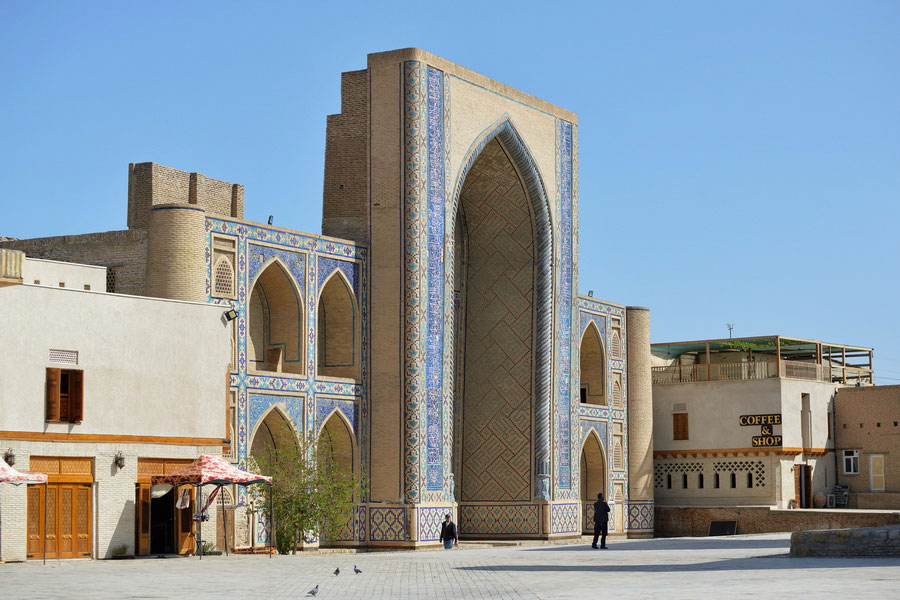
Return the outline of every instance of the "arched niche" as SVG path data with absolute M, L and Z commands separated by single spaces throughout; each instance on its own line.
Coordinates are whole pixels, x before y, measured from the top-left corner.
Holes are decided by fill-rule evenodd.
M 593 504 L 596 500 L 599 493 L 607 494 L 607 465 L 601 441 L 595 430 L 591 430 L 586 437 L 582 447 L 580 463 L 580 495 L 585 508 L 583 528 L 584 532 L 591 532 L 593 525 Z
M 580 348 L 580 368 L 581 376 L 580 383 L 581 395 L 581 403 L 596 405 L 607 405 L 606 388 L 606 356 L 599 330 L 592 320 L 583 333 Z
M 273 259 L 261 272 L 252 286 L 248 309 L 248 323 L 247 350 L 251 370 L 283 373 L 304 374 L 304 315 L 302 298 L 287 270 L 279 260 Z
M 329 416 L 321 428 L 317 441 L 318 460 L 334 466 L 338 472 L 350 475 L 355 472 L 355 450 L 354 439 L 351 426 L 339 410 L 335 409 Z
M 284 447 L 284 444 L 292 444 L 288 453 L 282 452 L 282 455 L 293 456 L 298 448 L 295 431 L 289 419 L 277 406 L 273 406 L 259 423 L 254 432 L 250 448 L 253 455 L 261 466 L 277 460 L 279 455 L 279 449 Z
M 317 318 L 317 371 L 319 375 L 335 377 L 358 379 L 360 371 L 360 350 L 359 320 L 355 297 L 350 286 L 341 270 L 335 270 L 326 281 L 322 288 L 319 296 Z
M 463 167 L 451 210 L 454 239 L 445 246 L 445 259 L 455 298 L 450 330 L 455 340 L 454 367 L 454 469 L 462 502 L 491 501 L 526 501 L 540 496 L 534 465 L 543 465 L 549 457 L 549 408 L 551 353 L 550 327 L 552 322 L 552 237 L 548 203 L 534 162 L 511 123 L 506 119 L 474 147 Z

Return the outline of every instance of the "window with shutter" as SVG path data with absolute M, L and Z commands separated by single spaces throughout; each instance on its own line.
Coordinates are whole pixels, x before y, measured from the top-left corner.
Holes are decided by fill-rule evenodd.
M 61 369 L 49 368 L 46 371 L 46 421 L 60 421 L 60 377 Z
M 79 423 L 83 420 L 84 406 L 83 389 L 84 375 L 82 370 L 47 368 L 46 373 L 45 420 L 49 422 L 64 422 Z

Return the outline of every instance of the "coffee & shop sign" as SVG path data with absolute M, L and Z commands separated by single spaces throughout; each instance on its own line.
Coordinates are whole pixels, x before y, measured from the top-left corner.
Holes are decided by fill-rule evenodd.
M 777 414 L 745 415 L 739 416 L 739 426 L 756 426 L 760 427 L 760 435 L 751 437 L 752 447 L 777 447 L 782 445 L 782 435 L 774 433 L 774 426 L 782 424 L 781 413 Z

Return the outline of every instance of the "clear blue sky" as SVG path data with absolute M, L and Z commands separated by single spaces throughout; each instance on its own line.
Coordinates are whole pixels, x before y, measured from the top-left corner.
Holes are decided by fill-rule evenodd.
M 365 67 L 367 52 L 418 46 L 580 114 L 581 290 L 618 302 L 652 307 L 654 342 L 727 336 L 726 322 L 735 323 L 735 335 L 781 334 L 875 347 L 880 384 L 900 383 L 900 202 L 900 1 L 586 2 L 582 5 L 551 2 L 282 3 L 264 2 L 57 2 L 1 0 L 0 5 L 0 235 L 31 237 L 125 228 L 127 163 L 151 161 L 246 185 L 246 217 L 310 232 L 320 232 L 325 116 L 339 111 L 339 73 Z

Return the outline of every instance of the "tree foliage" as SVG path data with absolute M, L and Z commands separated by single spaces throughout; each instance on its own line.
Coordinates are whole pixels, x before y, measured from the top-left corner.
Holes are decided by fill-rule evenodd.
M 340 468 L 336 461 L 329 459 L 333 455 L 330 441 L 327 436 L 304 437 L 294 432 L 284 432 L 274 438 L 274 447 L 267 444 L 265 451 L 252 455 L 261 472 L 273 477 L 273 486 L 255 486 L 254 495 L 258 496 L 257 505 L 268 508 L 271 494 L 274 507 L 276 546 L 279 553 L 286 554 L 295 551 L 297 542 L 318 537 L 323 540 L 334 539 L 344 528 L 352 525 L 354 497 L 362 492 L 360 482 L 349 470 Z

